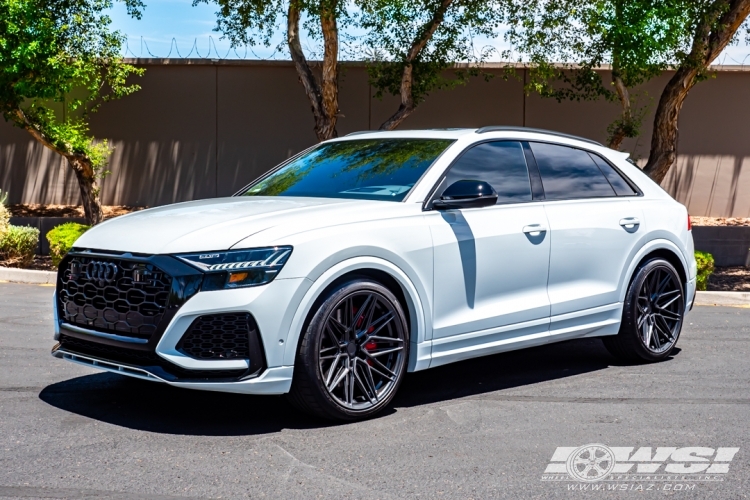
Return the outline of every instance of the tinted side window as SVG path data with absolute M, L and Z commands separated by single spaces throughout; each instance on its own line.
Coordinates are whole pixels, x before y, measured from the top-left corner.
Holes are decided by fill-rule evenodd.
M 448 171 L 444 185 L 445 189 L 455 182 L 461 180 L 480 180 L 489 183 L 498 194 L 497 204 L 504 204 L 531 201 L 532 197 L 528 171 L 522 147 L 519 142 L 507 141 L 499 141 L 480 144 L 463 153 Z
M 629 196 L 636 195 L 637 193 L 622 176 L 622 175 L 613 168 L 610 164 L 600 157 L 598 155 L 589 153 L 591 157 L 605 176 L 618 196 Z
M 570 147 L 541 143 L 532 143 L 531 147 L 541 175 L 546 199 L 553 200 L 599 197 L 614 197 L 615 193 L 607 180 L 587 152 Z

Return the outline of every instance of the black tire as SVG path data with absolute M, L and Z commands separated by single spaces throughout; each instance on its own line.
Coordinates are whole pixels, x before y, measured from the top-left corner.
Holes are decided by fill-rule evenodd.
M 292 385 L 288 398 L 293 405 L 304 412 L 324 419 L 350 421 L 368 418 L 376 414 L 389 404 L 399 387 L 406 371 L 409 345 L 409 332 L 403 308 L 396 296 L 384 286 L 370 279 L 362 278 L 344 283 L 329 292 L 317 309 L 301 339 L 296 358 Z
M 660 361 L 670 356 L 679 338 L 685 311 L 685 289 L 678 273 L 669 261 L 659 258 L 654 258 L 640 266 L 631 281 L 624 303 L 622 320 L 619 333 L 615 336 L 603 337 L 603 342 L 608 351 L 622 362 L 653 362 Z

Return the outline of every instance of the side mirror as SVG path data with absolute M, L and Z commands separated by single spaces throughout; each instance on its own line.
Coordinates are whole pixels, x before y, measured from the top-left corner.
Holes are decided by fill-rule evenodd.
M 444 191 L 439 199 L 434 201 L 432 205 L 436 210 L 442 210 L 466 208 L 476 208 L 495 205 L 497 201 L 498 196 L 494 189 L 487 182 L 476 180 L 461 180 L 452 184 Z

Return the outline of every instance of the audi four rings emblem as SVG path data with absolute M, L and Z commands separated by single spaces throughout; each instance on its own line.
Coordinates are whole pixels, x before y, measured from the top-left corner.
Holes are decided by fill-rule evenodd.
M 118 269 L 117 265 L 113 263 L 102 262 L 98 261 L 92 261 L 87 265 L 86 274 L 88 279 L 98 281 L 100 285 L 111 282 L 116 276 Z

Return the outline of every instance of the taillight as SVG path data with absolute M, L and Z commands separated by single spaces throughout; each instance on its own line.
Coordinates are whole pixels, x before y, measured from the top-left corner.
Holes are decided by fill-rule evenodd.
M 687 220 L 687 230 L 690 231 L 692 230 L 692 223 L 690 215 L 688 213 Z

